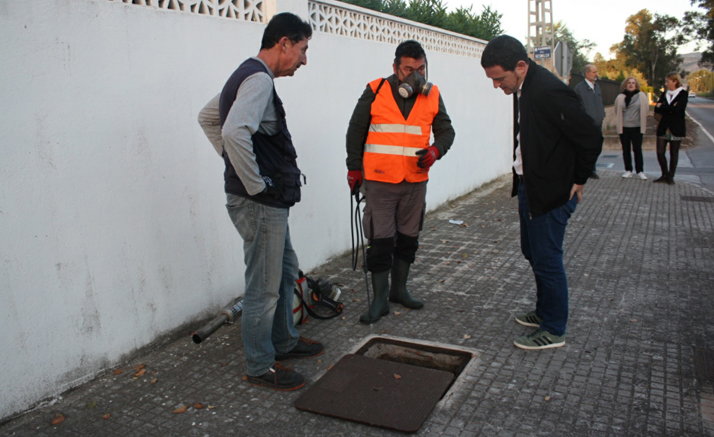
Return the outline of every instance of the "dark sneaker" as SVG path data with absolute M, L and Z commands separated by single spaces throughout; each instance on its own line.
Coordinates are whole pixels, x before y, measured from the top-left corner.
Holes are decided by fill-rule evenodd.
M 518 315 L 515 317 L 515 321 L 520 324 L 526 326 L 539 328 L 542 321 L 542 319 L 536 315 L 535 311 L 528 312 L 530 313 Z
M 252 384 L 258 386 L 265 386 L 278 391 L 291 391 L 301 388 L 305 385 L 304 378 L 297 372 L 284 366 L 279 362 L 275 362 L 273 366 L 265 374 L 258 376 L 253 376 L 247 375 L 247 381 Z
M 306 358 L 320 355 L 324 351 L 324 347 L 321 343 L 301 336 L 296 346 L 290 351 L 286 353 L 276 353 L 275 358 L 278 361 L 282 361 L 294 358 Z
M 589 178 L 594 179 L 600 179 L 599 175 L 595 172 L 593 172 L 589 177 Z
M 514 342 L 515 346 L 523 349 L 532 350 L 536 350 L 561 347 L 565 345 L 565 335 L 561 336 L 557 336 L 541 329 L 536 330 L 538 331 L 517 338 Z

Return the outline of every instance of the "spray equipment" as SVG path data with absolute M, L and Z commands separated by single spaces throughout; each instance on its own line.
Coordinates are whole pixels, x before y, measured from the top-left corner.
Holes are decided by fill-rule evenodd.
M 239 296 L 233 303 L 219 311 L 217 315 L 214 319 L 192 334 L 192 339 L 194 343 L 199 344 L 225 324 L 233 324 L 238 318 L 242 316 L 243 308 L 243 298 Z

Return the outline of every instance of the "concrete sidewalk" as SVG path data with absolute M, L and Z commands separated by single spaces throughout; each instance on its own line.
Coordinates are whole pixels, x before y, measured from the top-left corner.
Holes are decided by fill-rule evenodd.
M 542 351 L 526 351 L 513 347 L 514 338 L 530 330 L 514 322 L 514 315 L 534 308 L 535 284 L 530 268 L 520 252 L 516 200 L 510 198 L 510 177 L 505 177 L 428 215 L 410 282 L 412 293 L 426 301 L 425 309 L 413 312 L 393 305 L 394 312 L 372 327 L 359 324 L 358 317 L 365 307 L 364 275 L 351 270 L 349 255 L 331 261 L 309 274 L 343 284 L 344 317 L 326 321 L 312 320 L 300 329 L 303 335 L 323 342 L 327 349 L 321 357 L 288 362 L 313 384 L 330 366 L 374 334 L 430 341 L 476 349 L 476 365 L 463 374 L 447 401 L 439 403 L 417 435 L 490 436 L 714 436 L 714 202 L 714 192 L 679 179 L 675 186 L 622 178 L 619 171 L 600 168 L 601 179 L 587 182 L 585 196 L 568 226 L 565 247 L 566 270 L 569 276 L 571 313 L 566 347 Z M 325 436 L 400 435 L 390 431 L 298 411 L 292 405 L 302 391 L 282 393 L 252 386 L 242 381 L 245 366 L 239 326 L 224 327 L 201 345 L 192 344 L 189 335 L 122 366 L 123 374 L 107 374 L 64 395 L 55 402 L 0 426 L 1 435 L 160 436 Z M 133 367 L 144 363 L 148 372 L 135 379 Z M 58 427 L 49 424 L 58 412 L 67 418 Z M 190 406 L 183 415 L 172 412 L 183 405 Z M 467 226 L 451 224 L 448 220 L 463 220 Z

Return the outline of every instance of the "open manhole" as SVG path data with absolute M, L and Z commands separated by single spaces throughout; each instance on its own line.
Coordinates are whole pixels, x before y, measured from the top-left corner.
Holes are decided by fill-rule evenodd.
M 432 410 L 475 356 L 474 352 L 458 348 L 384 337 L 373 337 L 355 352 L 344 356 L 295 401 L 296 409 L 404 432 L 417 432 Z

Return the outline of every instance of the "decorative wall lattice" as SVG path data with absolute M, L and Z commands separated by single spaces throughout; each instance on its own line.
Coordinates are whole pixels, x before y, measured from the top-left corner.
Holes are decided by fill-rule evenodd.
M 486 43 L 473 38 L 398 18 L 376 12 L 372 13 L 366 12 L 362 9 L 350 9 L 351 5 L 337 2 L 319 1 L 308 1 L 310 22 L 314 30 L 322 32 L 394 44 L 398 44 L 408 39 L 413 39 L 419 41 L 425 50 L 480 58 Z
M 265 4 L 264 0 L 109 0 L 123 3 L 153 7 L 162 9 L 182 11 L 197 14 L 216 16 L 241 20 L 257 22 L 266 22 L 265 15 Z
M 337 1 L 325 0 L 308 0 L 309 21 L 315 31 L 394 44 L 398 44 L 407 39 L 414 39 L 420 42 L 425 50 L 480 58 L 485 43 L 477 39 L 440 29 L 357 7 Z M 266 2 L 272 0 L 108 0 L 128 4 L 152 7 L 241 20 L 266 23 L 269 19 L 266 14 Z

